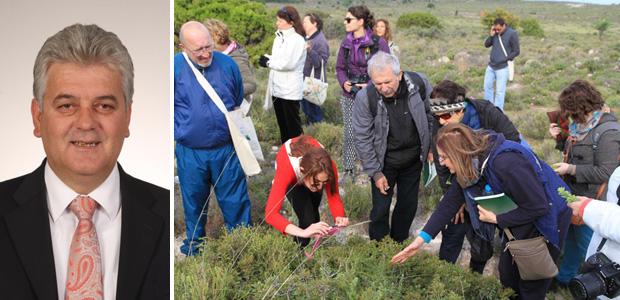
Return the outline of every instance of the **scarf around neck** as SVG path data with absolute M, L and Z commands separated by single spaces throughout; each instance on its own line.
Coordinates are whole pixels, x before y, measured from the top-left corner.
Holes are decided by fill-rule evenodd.
M 602 110 L 598 110 L 593 112 L 592 117 L 584 123 L 579 123 L 572 121 L 569 125 L 569 132 L 574 141 L 579 141 L 583 140 L 592 129 L 597 126 L 601 118 L 602 114 Z

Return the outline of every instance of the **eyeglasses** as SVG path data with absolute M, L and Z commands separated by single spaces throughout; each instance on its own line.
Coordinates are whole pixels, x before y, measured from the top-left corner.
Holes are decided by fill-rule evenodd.
M 348 25 L 352 20 L 356 20 L 356 18 L 345 17 L 344 20 Z
M 203 47 L 202 47 L 198 49 L 194 50 L 188 48 L 188 50 L 194 54 L 195 55 L 201 55 L 206 52 L 211 52 L 213 48 L 213 45 L 208 45 Z
M 329 183 L 329 180 L 321 181 L 320 181 L 315 177 L 314 177 L 312 178 L 313 182 L 311 185 L 314 189 L 315 188 L 319 189 L 318 188 L 323 186 Z
M 439 155 L 438 158 L 439 163 L 443 163 L 444 161 L 450 159 L 444 155 Z

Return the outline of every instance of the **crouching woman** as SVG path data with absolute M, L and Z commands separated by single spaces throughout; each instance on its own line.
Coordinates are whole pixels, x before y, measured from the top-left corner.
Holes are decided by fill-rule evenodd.
M 502 135 L 489 131 L 475 131 L 462 124 L 448 124 L 439 130 L 436 140 L 436 144 L 440 163 L 449 169 L 453 175 L 453 182 L 427 223 L 412 243 L 392 258 L 392 263 L 401 263 L 416 253 L 424 243 L 428 243 L 434 237 L 447 225 L 464 202 L 475 232 L 483 239 L 491 239 L 497 225 L 502 230 L 507 227 L 517 241 L 543 236 L 550 255 L 549 263 L 553 265 L 559 254 L 570 219 L 571 211 L 560 197 L 550 196 L 560 186 L 567 188 L 561 180 L 548 165 L 538 160 L 532 152 L 518 143 L 507 140 Z M 553 275 L 549 275 L 549 279 L 529 280 L 522 280 L 518 268 L 508 250 L 502 252 L 498 266 L 502 285 L 513 289 L 517 294 L 516 299 L 544 299 Z M 516 204 L 516 208 L 504 213 L 496 214 L 475 204 L 474 196 L 504 193 Z
M 338 190 L 337 176 L 338 172 L 335 164 L 328 153 L 316 139 L 306 134 L 289 140 L 283 144 L 276 156 L 276 164 L 275 175 L 265 209 L 265 221 L 284 234 L 295 236 L 295 240 L 303 247 L 309 243 L 309 238 L 321 236 L 327 234 L 330 229 L 330 224 L 320 221 L 319 208 L 324 189 L 327 195 L 328 204 L 336 226 L 347 226 L 349 222 L 345 216 L 344 209 Z M 299 220 L 299 225 L 293 224 L 279 213 L 284 199 L 289 199 Z

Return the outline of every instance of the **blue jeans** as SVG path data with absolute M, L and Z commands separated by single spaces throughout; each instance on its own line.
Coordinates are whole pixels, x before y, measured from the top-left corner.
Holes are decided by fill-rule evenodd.
M 317 105 L 310 102 L 305 99 L 301 99 L 301 104 L 302 110 L 307 117 L 307 120 L 309 124 L 321 122 L 323 121 L 323 113 L 320 106 Z
M 506 91 L 506 87 L 509 75 L 509 70 L 508 65 L 504 68 L 498 70 L 494 70 L 488 65 L 485 72 L 484 85 L 485 99 L 492 102 L 495 106 L 499 108 L 503 111 L 505 95 Z M 494 92 L 494 82 L 495 84 L 495 95 Z
M 561 283 L 567 284 L 577 273 L 581 264 L 585 261 L 585 257 L 593 232 L 587 225 L 582 225 L 578 226 L 571 224 L 568 231 L 564 246 L 562 259 L 559 268 L 559 272 L 555 279 Z
M 177 143 L 175 151 L 177 163 L 177 168 L 182 196 L 186 229 L 186 237 L 181 248 L 181 252 L 186 255 L 195 255 L 199 250 L 199 246 L 206 234 L 205 229 L 208 208 L 207 199 L 213 186 L 217 200 L 222 212 L 225 224 L 228 230 L 238 226 L 251 225 L 250 208 L 250 200 L 248 195 L 246 178 L 236 154 L 231 144 L 212 149 L 193 149 Z

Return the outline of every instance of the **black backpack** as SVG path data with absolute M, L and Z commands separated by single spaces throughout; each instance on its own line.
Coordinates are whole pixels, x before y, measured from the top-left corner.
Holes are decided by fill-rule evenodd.
M 373 116 L 376 116 L 377 112 L 378 98 L 379 96 L 377 91 L 373 84 L 369 84 L 367 87 L 367 96 L 369 103 L 369 108 Z M 426 101 L 426 91 L 425 84 L 421 76 L 416 72 L 405 72 L 404 76 L 409 76 L 415 85 L 419 87 L 418 91 L 422 100 L 422 101 Z
M 377 52 L 379 51 L 379 41 L 381 37 L 377 35 L 373 34 L 371 37 L 373 42 L 373 44 L 368 47 L 364 47 L 366 48 L 365 52 L 365 56 L 366 62 L 373 55 Z M 350 49 L 348 48 L 343 48 L 344 53 L 343 54 L 345 64 L 345 73 L 349 78 L 349 64 Z

